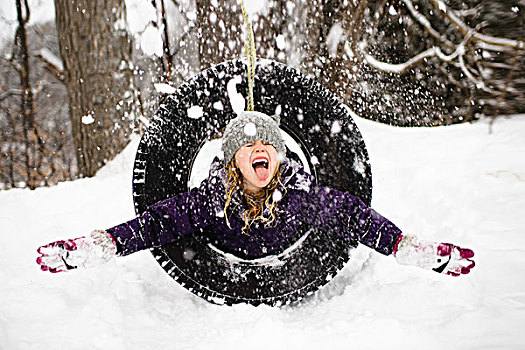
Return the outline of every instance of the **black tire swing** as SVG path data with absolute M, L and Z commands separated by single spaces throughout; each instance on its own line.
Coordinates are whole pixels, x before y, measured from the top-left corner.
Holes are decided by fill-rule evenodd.
M 165 271 L 189 291 L 213 303 L 230 305 L 238 303 L 282 305 L 294 303 L 313 293 L 330 280 L 348 260 L 350 252 L 358 244 L 341 238 L 334 232 L 323 232 L 315 228 L 302 226 L 296 234 L 297 241 L 285 250 L 259 259 L 248 260 L 220 250 L 208 240 L 207 228 L 168 245 L 152 249 L 152 254 Z M 254 110 L 270 115 L 280 113 L 280 127 L 298 144 L 305 157 L 312 175 L 317 184 L 354 194 L 370 206 L 372 187 L 371 168 L 363 139 L 348 110 L 327 90 L 310 78 L 287 66 L 273 61 L 261 60 L 257 65 L 254 87 Z M 246 67 L 242 60 L 232 60 L 218 65 L 200 73 L 179 87 L 161 106 L 141 139 L 134 164 L 133 195 L 136 213 L 141 214 L 150 205 L 189 190 L 189 181 L 196 157 L 203 145 L 222 130 L 234 116 L 227 87 L 231 81 L 238 82 L 236 90 L 246 98 L 248 89 Z M 200 113 L 188 112 L 192 108 Z

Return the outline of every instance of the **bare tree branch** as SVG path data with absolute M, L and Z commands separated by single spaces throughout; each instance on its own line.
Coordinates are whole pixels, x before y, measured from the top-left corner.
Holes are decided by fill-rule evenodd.
M 475 45 L 476 47 L 482 49 L 495 52 L 504 52 L 502 51 L 510 52 L 514 52 L 515 49 L 511 47 L 509 47 L 494 45 L 485 42 L 479 41 L 475 43 Z
M 466 43 L 462 42 L 451 55 L 446 55 L 442 52 L 440 48 L 435 46 L 424 51 L 413 57 L 407 61 L 403 63 L 397 64 L 392 64 L 384 62 L 379 61 L 369 54 L 365 53 L 365 62 L 371 66 L 384 72 L 402 74 L 406 72 L 411 68 L 427 58 L 433 57 L 437 57 L 441 60 L 445 62 L 449 62 L 453 60 L 459 56 L 462 57 L 465 52 L 465 44 Z
M 0 95 L 0 101 L 1 101 L 9 97 L 14 95 L 18 95 L 18 96 L 22 95 L 23 91 L 18 89 L 10 89 L 10 90 L 3 92 Z
M 27 24 L 29 22 L 30 16 L 30 10 L 28 2 L 28 0 L 24 0 L 25 15 L 25 17 L 23 17 L 24 24 Z
M 485 83 L 482 81 L 473 76 L 472 74 L 466 66 L 462 54 L 459 58 L 459 64 L 462 71 L 468 79 L 476 85 L 476 87 L 481 88 L 485 88 Z
M 477 88 L 497 96 L 500 96 L 509 90 L 506 83 L 503 87 L 496 85 L 501 91 L 495 90 L 487 86 L 487 83 L 484 81 L 480 62 L 476 59 L 476 55 L 472 47 L 472 42 L 476 40 L 484 46 L 488 46 L 497 51 L 501 51 L 512 50 L 519 45 L 523 45 L 523 41 L 517 41 L 504 38 L 499 38 L 486 36 L 479 34 L 480 25 L 474 29 L 467 26 L 450 10 L 439 0 L 430 0 L 449 20 L 453 24 L 466 36 L 459 45 L 453 43 L 434 29 L 429 21 L 424 15 L 417 11 L 413 5 L 411 0 L 402 0 L 407 7 L 410 13 L 427 31 L 430 35 L 449 48 L 455 48 L 455 51 L 449 55 L 444 54 L 440 48 L 436 46 L 430 48 L 416 55 L 405 62 L 397 64 L 393 64 L 379 61 L 369 54 L 365 53 L 365 62 L 370 66 L 378 70 L 389 73 L 402 74 L 406 73 L 413 67 L 425 60 L 432 57 L 436 57 L 444 62 L 448 62 L 460 69 L 468 80 Z M 467 58 L 473 62 L 470 63 L 464 59 Z M 517 49 L 514 51 L 518 52 L 521 50 Z M 477 68 L 470 67 L 470 64 Z M 472 71 L 476 72 L 475 76 Z
M 407 7 L 412 16 L 427 30 L 430 35 L 439 41 L 444 44 L 450 49 L 454 49 L 456 45 L 452 42 L 448 40 L 448 39 L 433 28 L 430 22 L 424 15 L 417 11 L 410 0 L 403 0 L 403 2 Z
M 479 4 L 472 8 L 457 10 L 454 11 L 457 16 L 463 17 L 470 16 L 478 14 L 482 7 L 482 3 Z
M 429 0 L 432 5 L 437 9 L 455 26 L 465 35 L 466 35 L 472 32 L 472 39 L 475 41 L 480 41 L 497 46 L 510 47 L 516 49 L 521 49 L 525 48 L 525 41 L 514 40 L 506 38 L 495 37 L 487 35 L 482 34 L 471 28 L 461 21 L 462 20 L 453 13 L 455 12 L 451 10 L 440 0 Z

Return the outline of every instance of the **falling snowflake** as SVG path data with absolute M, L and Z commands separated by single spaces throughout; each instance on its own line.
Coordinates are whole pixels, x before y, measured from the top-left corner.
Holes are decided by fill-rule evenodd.
M 218 101 L 213 104 L 213 108 L 217 110 L 223 110 L 224 108 L 224 106 L 222 102 L 220 101 Z
M 86 125 L 88 125 L 94 123 L 95 120 L 94 119 L 92 115 L 87 115 L 82 117 L 82 123 Z
M 341 126 L 339 121 L 337 120 L 335 120 L 332 125 L 331 129 L 331 133 L 334 134 L 336 134 L 340 132 L 341 130 Z
M 272 196 L 273 201 L 275 202 L 279 202 L 282 198 L 282 193 L 277 189 L 275 190 L 274 191 L 274 192 Z
M 154 87 L 156 91 L 161 93 L 172 94 L 176 92 L 176 89 L 173 87 L 167 84 L 163 83 L 156 83 L 155 82 Z
M 202 117 L 204 113 L 203 110 L 204 109 L 200 106 L 193 106 L 188 109 L 187 108 L 188 117 L 194 119 L 198 119 Z

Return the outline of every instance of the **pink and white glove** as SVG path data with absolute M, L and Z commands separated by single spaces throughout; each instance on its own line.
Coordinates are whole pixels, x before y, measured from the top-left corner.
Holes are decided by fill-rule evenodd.
M 95 230 L 89 236 L 72 239 L 57 241 L 38 248 L 37 251 L 40 255 L 36 260 L 37 264 L 41 265 L 41 270 L 53 273 L 62 272 L 78 268 L 90 268 L 108 262 L 116 253 L 116 247 L 113 239 L 111 235 L 105 231 L 101 230 Z
M 468 274 L 475 264 L 473 260 L 474 252 L 470 249 L 462 248 L 449 243 L 440 243 L 420 240 L 414 236 L 401 236 L 394 248 L 394 256 L 399 264 L 417 266 L 424 269 L 430 269 L 440 273 L 455 276 L 459 276 L 462 274 Z

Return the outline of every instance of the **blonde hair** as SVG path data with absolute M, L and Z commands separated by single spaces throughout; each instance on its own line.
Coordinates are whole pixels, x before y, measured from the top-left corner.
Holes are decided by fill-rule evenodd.
M 261 221 L 267 227 L 276 224 L 276 214 L 279 212 L 278 207 L 278 202 L 273 197 L 274 192 L 280 183 L 285 192 L 286 190 L 281 182 L 281 174 L 278 166 L 276 172 L 269 184 L 258 193 L 249 193 L 242 191 L 246 200 L 248 208 L 243 213 L 244 226 L 241 231 L 248 236 L 249 227 L 256 221 Z M 235 165 L 235 159 L 232 159 L 229 164 L 225 167 L 227 175 L 227 182 L 225 187 L 226 193 L 226 201 L 224 209 L 225 218 L 228 226 L 231 227 L 228 218 L 227 210 L 235 193 L 242 188 L 243 177 L 239 170 Z M 266 217 L 264 214 L 265 209 L 268 209 L 268 214 Z

